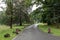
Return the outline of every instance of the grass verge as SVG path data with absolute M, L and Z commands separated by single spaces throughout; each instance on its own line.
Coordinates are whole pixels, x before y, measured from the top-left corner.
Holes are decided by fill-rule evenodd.
M 39 29 L 43 31 L 43 32 L 47 32 L 48 34 L 48 27 L 50 27 L 51 31 L 51 33 L 55 36 L 60 36 L 60 29 L 58 29 L 54 26 L 43 25 L 39 25 Z
M 18 29 L 23 30 L 24 26 L 13 26 L 13 29 L 10 29 L 8 26 L 4 25 L 0 25 L 0 40 L 11 40 L 17 35 L 12 32 L 16 30 L 16 28 L 20 28 Z M 4 38 L 4 35 L 7 33 L 11 34 L 10 35 L 10 37 L 8 38 Z

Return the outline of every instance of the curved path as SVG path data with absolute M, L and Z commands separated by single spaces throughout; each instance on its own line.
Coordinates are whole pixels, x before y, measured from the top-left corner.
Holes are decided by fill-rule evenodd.
M 39 24 L 34 24 L 30 26 L 25 29 L 22 34 L 20 34 L 12 40 L 60 40 L 60 37 L 56 37 L 51 35 L 52 34 L 45 33 L 38 29 L 37 26 Z

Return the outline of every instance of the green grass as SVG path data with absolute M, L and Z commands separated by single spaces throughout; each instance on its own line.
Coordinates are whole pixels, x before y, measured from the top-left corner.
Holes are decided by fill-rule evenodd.
M 18 29 L 23 30 L 24 26 L 13 26 L 13 29 L 10 29 L 9 26 L 4 25 L 0 25 L 0 40 L 11 40 L 17 35 L 12 32 L 16 30 L 16 28 L 20 28 Z M 9 38 L 4 38 L 4 36 L 7 32 L 8 34 L 9 32 L 10 36 Z
M 40 29 L 44 32 L 48 32 L 48 27 L 52 28 L 51 29 L 51 33 L 55 36 L 60 36 L 60 29 L 58 29 L 54 26 L 50 26 L 44 25 L 39 25 L 39 29 Z

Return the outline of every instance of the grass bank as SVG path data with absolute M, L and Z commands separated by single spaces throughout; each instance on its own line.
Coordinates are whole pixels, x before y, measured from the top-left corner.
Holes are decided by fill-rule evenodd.
M 41 25 L 40 23 L 39 28 L 39 29 L 43 31 L 43 32 L 47 32 L 48 34 L 48 27 L 50 27 L 51 31 L 51 33 L 55 36 L 60 36 L 60 29 L 56 28 L 55 26 L 51 26 L 50 24 L 50 26 L 46 25 Z
M 9 26 L 4 25 L 0 25 L 0 40 L 11 40 L 17 35 L 12 32 L 16 30 L 16 28 L 20 28 L 18 29 L 23 30 L 24 26 L 13 26 L 13 29 L 10 29 Z M 10 36 L 9 38 L 4 38 L 4 36 L 7 32 L 8 34 L 9 32 Z

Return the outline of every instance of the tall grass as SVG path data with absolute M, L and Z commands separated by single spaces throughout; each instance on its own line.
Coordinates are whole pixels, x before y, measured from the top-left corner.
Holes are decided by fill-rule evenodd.
M 59 29 L 54 26 L 50 25 L 51 26 L 45 25 L 39 25 L 39 29 L 43 31 L 43 32 L 47 32 L 48 34 L 48 29 L 50 26 L 51 32 L 54 36 L 60 36 L 60 29 Z
M 18 29 L 23 30 L 24 26 L 13 26 L 13 29 L 10 29 L 9 26 L 4 25 L 0 25 L 0 40 L 11 40 L 17 35 L 12 32 L 16 30 L 16 28 L 20 28 Z M 6 33 L 10 34 L 10 37 L 8 38 L 4 38 L 4 36 Z

